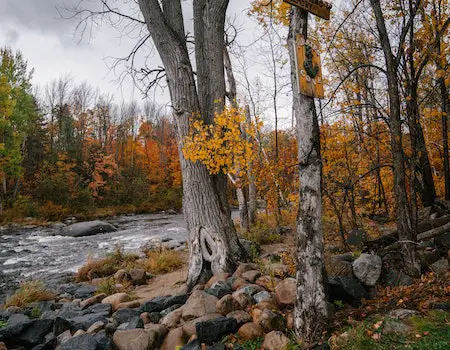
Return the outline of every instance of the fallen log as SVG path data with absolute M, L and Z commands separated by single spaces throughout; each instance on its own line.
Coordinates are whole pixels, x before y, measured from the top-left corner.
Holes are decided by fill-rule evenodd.
M 423 241 L 432 239 L 448 232 L 450 232 L 450 222 L 443 225 L 433 229 L 429 230 L 418 235 L 417 238 L 418 241 Z

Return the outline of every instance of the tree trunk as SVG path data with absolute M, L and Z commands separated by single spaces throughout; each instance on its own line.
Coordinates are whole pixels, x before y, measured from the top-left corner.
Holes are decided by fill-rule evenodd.
M 291 79 L 293 91 L 293 104 L 296 117 L 300 181 L 299 192 L 299 207 L 297 223 L 297 271 L 296 275 L 297 291 L 296 302 L 294 314 L 295 328 L 297 335 L 310 344 L 320 338 L 326 325 L 327 312 L 325 291 L 324 287 L 325 273 L 323 261 L 322 205 L 321 190 L 321 172 L 320 135 L 318 122 L 313 98 L 299 94 L 297 73 L 296 52 L 296 33 L 302 33 L 307 36 L 307 13 L 295 7 L 292 11 L 288 43 L 291 66 Z
M 248 210 L 249 224 L 254 225 L 256 221 L 257 205 L 257 191 L 255 182 L 255 178 L 253 170 L 253 165 L 251 162 L 248 167 L 248 172 L 247 170 L 249 184 L 248 187 Z M 247 104 L 245 108 L 246 117 L 246 121 L 249 126 L 251 123 L 251 119 L 250 108 Z
M 382 10 L 381 9 L 380 0 L 370 0 L 376 19 L 379 36 L 385 59 L 387 71 L 388 91 L 390 106 L 390 126 L 391 146 L 393 159 L 394 191 L 396 203 L 396 212 L 397 218 L 396 222 L 402 249 L 401 249 L 405 273 L 411 276 L 418 277 L 420 274 L 420 265 L 418 261 L 415 249 L 415 244 L 416 238 L 411 226 L 410 216 L 406 188 L 406 174 L 404 160 L 404 155 L 402 141 L 402 129 L 400 101 L 397 72 L 398 67 L 393 54 Z
M 236 191 L 239 205 L 239 209 L 240 223 L 241 233 L 244 233 L 249 231 L 249 218 L 248 214 L 247 197 L 246 193 L 245 188 L 239 185 Z
M 167 77 L 176 127 L 183 181 L 183 208 L 189 234 L 189 242 L 190 258 L 187 282 L 189 290 L 197 283 L 206 281 L 212 274 L 225 271 L 230 272 L 236 268 L 238 262 L 247 258 L 245 252 L 240 244 L 235 231 L 226 197 L 226 179 L 224 175 L 211 176 L 205 166 L 185 159 L 182 151 L 184 138 L 188 135 L 191 117 L 200 115 L 205 122 L 213 122 L 214 112 L 223 109 L 225 90 L 223 58 L 224 19 L 228 1 L 222 0 L 212 2 L 194 1 L 195 41 L 196 45 L 198 94 L 192 66 L 187 48 L 181 4 L 181 0 L 162 0 L 162 8 L 158 0 L 139 0 L 139 5 L 150 33 L 166 70 Z M 223 100 L 214 105 L 219 99 Z

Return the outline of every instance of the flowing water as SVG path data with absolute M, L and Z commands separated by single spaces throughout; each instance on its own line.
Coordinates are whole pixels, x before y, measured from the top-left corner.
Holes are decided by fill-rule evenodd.
M 104 220 L 115 226 L 118 230 L 114 232 L 85 237 L 66 237 L 60 235 L 61 225 L 54 225 L 49 227 L 4 229 L 0 230 L 0 304 L 4 299 L 5 295 L 15 289 L 20 281 L 36 279 L 48 280 L 53 279 L 57 280 L 74 272 L 90 257 L 101 257 L 119 247 L 127 252 L 139 252 L 142 247 L 150 245 L 154 246 L 165 242 L 170 245 L 176 246 L 183 245 L 187 240 L 187 232 L 184 220 L 182 215 L 154 214 L 146 215 L 120 216 Z

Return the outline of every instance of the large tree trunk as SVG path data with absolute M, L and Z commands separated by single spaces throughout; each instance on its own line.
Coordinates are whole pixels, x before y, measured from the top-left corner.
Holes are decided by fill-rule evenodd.
M 198 95 L 192 66 L 187 48 L 181 4 L 181 0 L 161 0 L 162 8 L 158 0 L 139 0 L 139 5 L 150 33 L 166 70 L 167 78 L 176 126 L 183 181 L 183 208 L 189 234 L 190 261 L 187 283 L 190 290 L 196 283 L 205 281 L 214 273 L 234 270 L 240 260 L 246 259 L 246 255 L 237 238 L 226 197 L 226 179 L 223 175 L 211 176 L 205 166 L 185 159 L 182 150 L 184 138 L 188 135 L 191 117 L 200 115 L 206 122 L 213 122 L 214 112 L 223 110 L 225 90 L 223 63 L 223 31 L 225 14 L 228 4 L 228 0 L 210 1 L 194 1 L 195 41 L 196 45 Z M 213 101 L 219 101 L 215 106 Z
M 248 179 L 249 183 L 248 188 L 248 210 L 249 224 L 254 225 L 256 221 L 257 205 L 257 191 L 255 181 L 255 179 L 252 162 L 250 162 L 247 173 L 248 175 Z M 246 121 L 249 126 L 251 123 L 251 119 L 250 108 L 247 104 L 245 108 L 246 117 Z
M 296 51 L 296 33 L 307 34 L 307 12 L 294 8 L 292 12 L 288 42 L 291 66 L 291 79 L 293 90 L 293 107 L 296 117 L 300 181 L 299 194 L 299 207 L 297 223 L 297 271 L 296 275 L 297 291 L 294 318 L 297 335 L 310 344 L 320 338 L 324 329 L 327 316 L 326 299 L 324 286 L 325 272 L 323 261 L 322 205 L 321 188 L 321 163 L 319 126 L 313 98 L 299 94 L 297 74 Z
M 396 222 L 400 240 L 404 266 L 404 270 L 408 275 L 416 277 L 420 276 L 420 265 L 418 261 L 415 249 L 415 244 L 416 238 L 411 226 L 411 224 L 406 187 L 406 174 L 404 160 L 404 155 L 402 141 L 402 128 L 400 102 L 400 98 L 397 73 L 398 65 L 395 61 L 380 4 L 380 0 L 370 0 L 375 16 L 381 45 L 383 49 L 387 71 L 388 91 L 390 106 L 390 127 L 391 145 L 393 161 L 394 183 L 394 191 L 396 203 L 396 211 L 397 217 Z

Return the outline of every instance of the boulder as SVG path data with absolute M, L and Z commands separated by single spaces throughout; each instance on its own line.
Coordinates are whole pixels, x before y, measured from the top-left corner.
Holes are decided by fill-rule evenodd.
M 142 312 L 144 313 L 141 313 L 140 317 L 143 321 L 144 325 L 147 324 L 151 323 L 152 321 L 150 315 L 150 313 L 146 312 Z M 159 323 L 159 320 L 158 321 Z
M 255 302 L 254 298 L 246 293 L 245 293 L 237 291 L 233 293 L 232 296 L 239 304 L 241 309 L 245 310 L 248 307 L 254 304 L 255 304 Z
M 216 305 L 218 298 L 212 295 L 206 293 L 202 291 L 194 291 L 189 298 L 183 308 L 182 314 L 183 320 L 189 320 L 197 318 L 207 314 L 213 313 L 217 313 Z
M 174 305 L 160 312 L 161 317 L 164 317 L 173 311 L 178 309 L 182 307 L 184 305 L 179 304 L 175 304 L 177 305 Z
M 254 294 L 253 297 L 256 302 L 256 303 L 260 303 L 260 302 L 268 300 L 272 300 L 272 296 L 269 292 L 265 291 L 261 291 L 261 292 Z
M 261 272 L 258 270 L 252 270 L 250 271 L 245 272 L 242 274 L 242 278 L 252 283 L 254 283 L 256 279 L 260 277 L 261 276 Z
M 147 277 L 146 272 L 144 269 L 140 268 L 132 268 L 129 273 L 133 284 L 138 285 L 142 285 L 146 283 Z
M 286 322 L 284 318 L 279 314 L 268 309 L 264 309 L 259 317 L 258 316 L 257 323 L 266 331 L 264 332 L 269 332 L 273 330 L 279 330 L 277 331 L 285 330 L 286 326 Z
M 346 276 L 350 277 L 353 276 L 353 272 L 352 263 L 341 258 L 342 255 L 333 255 L 335 256 L 331 256 L 329 261 L 327 261 L 326 265 L 326 269 L 328 277 Z
M 259 277 L 255 282 L 255 284 L 259 285 L 264 288 L 271 291 L 274 291 L 276 286 L 282 281 L 279 278 L 265 275 L 267 276 L 265 276 Z
M 237 332 L 238 328 L 237 320 L 233 318 L 220 317 L 212 320 L 197 323 L 196 326 L 197 339 L 198 339 L 200 343 L 212 344 L 213 343 L 220 340 L 225 336 Z
M 233 291 L 235 291 L 243 287 L 244 286 L 249 284 L 249 282 L 240 277 L 234 277 L 231 279 L 229 279 L 229 282 L 231 282 L 231 286 Z
M 381 273 L 382 266 L 382 262 L 381 258 L 377 255 L 362 253 L 353 263 L 353 272 L 358 279 L 362 282 L 368 286 L 375 286 L 375 285 L 380 277 Z
M 96 286 L 88 285 L 83 285 L 79 287 L 78 287 L 73 294 L 74 298 L 84 299 L 92 297 L 97 290 L 98 289 Z
M 106 315 L 110 315 L 112 312 L 112 305 L 110 304 L 105 304 L 99 303 L 101 304 L 95 304 L 91 306 L 87 309 L 90 313 L 103 313 Z
M 262 327 L 258 324 L 253 322 L 251 322 L 243 325 L 239 328 L 238 333 L 241 339 L 245 341 L 252 340 L 254 340 L 264 335 L 264 331 Z
M 68 226 L 63 227 L 60 233 L 64 236 L 77 237 L 89 236 L 104 233 L 113 232 L 117 231 L 116 227 L 111 224 L 97 220 L 92 221 L 76 223 Z
M 127 293 L 117 293 L 103 299 L 101 302 L 104 304 L 111 304 L 113 310 L 116 310 L 118 305 L 124 302 L 130 301 L 129 300 L 130 298 Z
M 124 281 L 124 280 L 128 278 L 128 274 L 126 270 L 122 269 L 119 269 L 114 275 L 115 280 L 120 283 Z
M 0 350 L 8 350 L 4 342 L 0 342 Z
M 27 327 L 24 332 L 20 333 L 17 340 L 21 344 L 31 348 L 42 343 L 46 335 L 52 330 L 54 321 L 50 319 L 46 319 L 44 320 L 37 320 L 32 322 L 32 324 Z
M 266 350 L 283 350 L 287 349 L 290 343 L 290 342 L 289 338 L 279 331 L 273 331 L 265 335 L 262 347 L 262 348 Z
M 116 308 L 117 310 L 129 308 L 136 308 L 140 307 L 140 302 L 137 300 L 133 300 L 135 301 L 131 301 L 118 304 Z
M 161 350 L 172 350 L 177 349 L 177 347 L 183 347 L 188 339 L 188 338 L 184 331 L 182 327 L 178 327 L 180 328 L 172 329 L 165 338 L 163 343 L 161 347 Z
M 134 317 L 138 317 L 139 319 L 140 313 L 140 312 L 136 310 L 132 309 L 119 309 L 119 310 L 115 312 L 112 316 L 113 319 L 117 321 L 118 324 L 120 324 L 128 322 Z
M 234 293 L 245 293 L 249 295 L 250 296 L 252 296 L 259 292 L 264 291 L 264 288 L 256 284 L 251 284 L 242 287 Z
M 168 307 L 165 303 L 169 296 L 161 296 L 149 300 L 145 302 L 141 305 L 141 312 L 150 312 L 148 313 L 156 312 L 160 312 L 164 310 L 164 309 Z
M 212 295 L 220 299 L 221 298 L 226 295 L 232 293 L 232 291 L 229 285 L 225 282 L 220 281 L 215 283 L 209 288 L 204 289 L 204 292 Z
M 68 320 L 71 324 L 71 329 L 72 331 L 81 330 L 86 330 L 96 322 L 101 321 L 105 323 L 107 322 L 106 318 L 108 315 L 104 313 L 95 313 L 91 314 L 87 314 L 68 319 Z M 56 324 L 56 319 L 55 322 Z
M 389 335 L 402 336 L 406 336 L 411 332 L 412 328 L 412 327 L 404 323 L 397 320 L 385 320 L 383 327 L 382 333 L 384 336 Z
M 113 348 L 113 341 L 111 336 L 107 334 L 105 330 L 100 330 L 94 337 L 97 342 L 97 350 L 112 350 Z
M 238 324 L 238 326 L 240 326 L 251 321 L 252 319 L 250 315 L 246 312 L 242 310 L 237 310 L 235 311 L 231 312 L 225 316 L 229 318 L 234 318 L 237 320 Z
M 88 334 L 81 334 L 83 335 L 74 336 L 69 339 L 62 344 L 60 350 L 97 350 L 98 343 L 97 342 L 93 336 Z
M 178 309 L 171 312 L 164 317 L 160 320 L 160 323 L 170 329 L 173 328 L 177 327 L 180 323 L 181 318 L 182 314 L 182 309 Z
M 125 329 L 131 329 L 144 328 L 144 324 L 143 320 L 139 317 L 135 316 L 136 317 L 133 317 L 129 320 L 127 325 Z
M 271 272 L 271 275 L 283 278 L 289 274 L 289 268 L 287 265 L 279 263 L 271 263 L 266 266 L 267 271 Z
M 442 258 L 442 259 L 432 264 L 430 267 L 433 272 L 436 273 L 437 276 L 441 277 L 445 277 L 449 271 L 449 266 L 448 259 L 446 258 Z
M 196 332 L 196 324 L 200 322 L 203 322 L 223 317 L 222 315 L 217 313 L 212 313 L 214 314 L 208 314 L 198 318 L 185 323 L 183 326 L 183 330 L 188 338 L 192 337 Z
M 405 274 L 403 271 L 391 270 L 390 270 L 386 273 L 385 278 L 385 285 L 388 286 L 392 287 L 403 286 L 408 286 L 414 284 L 414 279 Z
M 94 296 L 84 300 L 85 301 L 80 302 L 80 307 L 84 309 L 84 308 L 88 308 L 88 307 L 101 302 L 103 299 L 107 297 L 108 296 L 104 293 L 100 293 L 102 294 L 94 295 Z
M 388 315 L 390 318 L 401 319 L 405 319 L 415 315 L 418 315 L 419 313 L 418 311 L 405 309 L 397 309 L 389 312 Z
M 276 297 L 277 302 L 282 306 L 290 306 L 294 305 L 296 297 L 296 280 L 293 278 L 287 278 L 277 285 L 275 289 Z
M 230 275 L 229 273 L 223 272 L 224 273 L 219 273 L 212 276 L 208 281 L 205 286 L 205 288 L 209 288 L 214 284 L 217 282 L 226 282 Z
M 118 350 L 142 350 L 155 349 L 159 346 L 159 342 L 161 341 L 159 334 L 155 330 L 147 329 L 134 329 L 130 330 L 119 330 L 114 333 L 113 339 L 114 343 Z
M 216 306 L 217 312 L 223 314 L 221 315 L 226 315 L 233 311 L 240 309 L 240 305 L 238 301 L 230 295 L 226 295 L 218 301 L 217 300 Z
M 331 302 L 338 300 L 354 305 L 360 305 L 362 299 L 368 299 L 369 295 L 362 285 L 353 277 L 338 276 L 334 278 L 329 279 L 329 297 Z
M 253 263 L 242 263 L 244 264 L 240 264 L 234 273 L 233 276 L 238 277 L 242 277 L 242 274 L 246 272 L 254 270 L 258 270 L 258 265 L 257 265 Z
M 104 328 L 105 324 L 105 323 L 101 321 L 97 321 L 88 328 L 86 332 L 88 334 L 93 334 L 98 332 Z

